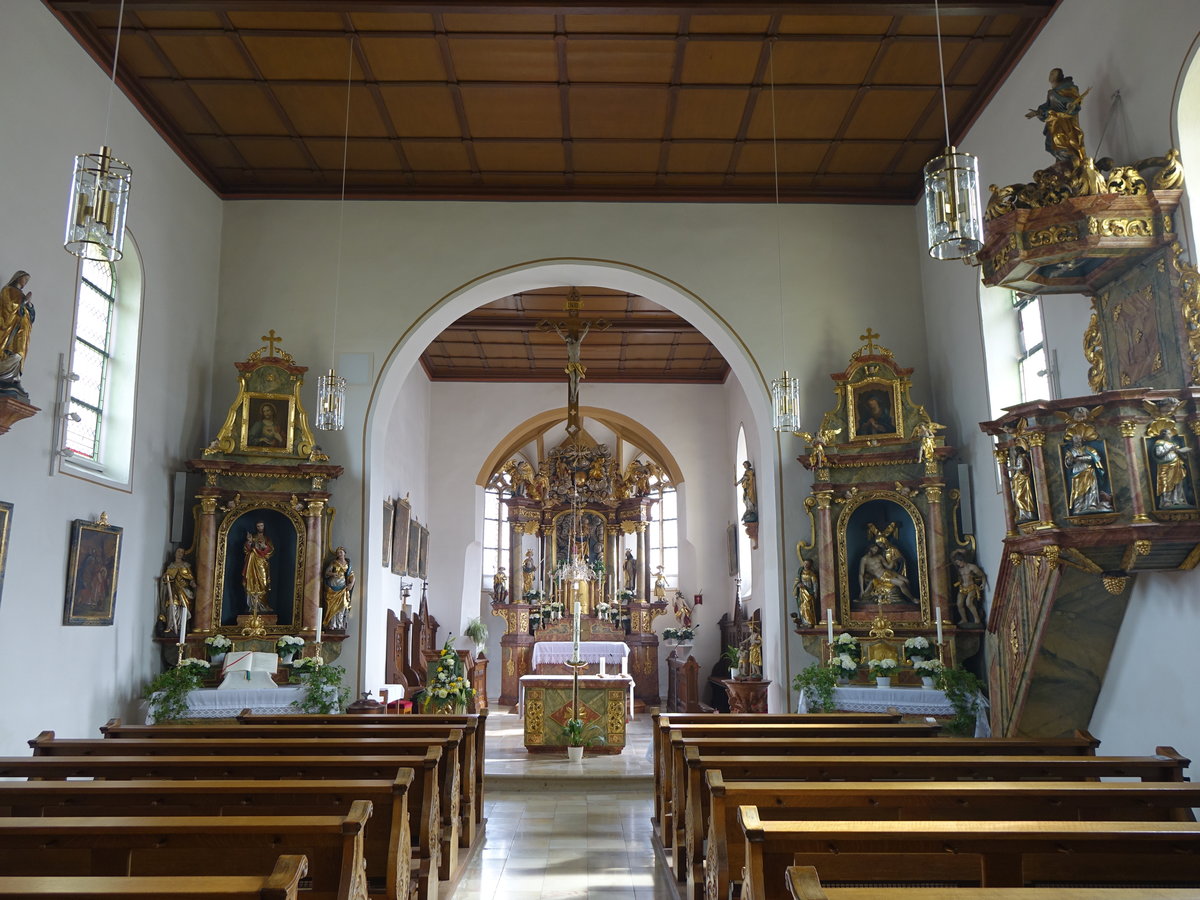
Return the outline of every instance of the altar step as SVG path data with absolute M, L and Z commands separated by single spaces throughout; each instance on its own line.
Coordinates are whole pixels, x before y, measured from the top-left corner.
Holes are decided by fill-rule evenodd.
M 584 771 L 580 774 L 557 775 L 485 774 L 484 782 L 485 792 L 494 790 L 508 792 L 533 793 L 576 793 L 596 790 L 599 784 L 603 783 L 605 792 L 639 792 L 652 795 L 653 785 L 653 775 L 617 775 L 597 769 L 587 772 L 589 760 L 580 766 Z

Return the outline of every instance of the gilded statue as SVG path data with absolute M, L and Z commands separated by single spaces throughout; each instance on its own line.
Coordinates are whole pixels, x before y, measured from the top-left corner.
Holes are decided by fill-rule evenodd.
M 344 547 L 337 547 L 323 574 L 323 598 L 324 610 L 323 623 L 325 628 L 344 632 L 352 605 L 352 596 L 356 581 L 356 577 Z
M 831 442 L 841 430 L 840 426 L 836 429 L 826 429 L 820 430 L 814 434 L 806 432 L 796 432 L 812 447 L 809 457 L 809 466 L 813 469 L 819 469 L 828 467 L 828 458 L 826 452 L 826 445 Z
M 1053 68 L 1049 76 L 1050 87 L 1045 101 L 1036 108 L 1027 111 L 1025 118 L 1037 118 L 1044 123 L 1045 148 L 1056 160 L 1062 170 L 1066 171 L 1086 158 L 1084 147 L 1084 136 L 1077 120 L 1083 100 L 1091 88 L 1080 93 L 1071 76 L 1066 76 L 1061 68 Z
M 1028 452 L 1019 447 L 1012 447 L 1009 453 L 1008 468 L 1012 500 L 1016 513 L 1015 519 L 1019 522 L 1033 520 L 1036 516 Z
M 32 292 L 23 291 L 30 278 L 29 273 L 19 269 L 0 291 L 0 392 L 26 394 L 19 383 L 27 353 L 32 327 L 36 313 L 31 300 Z
M 893 522 L 881 531 L 873 523 L 868 525 L 868 535 L 871 540 L 859 561 L 859 579 L 862 601 L 880 604 L 888 604 L 906 601 L 916 603 L 907 574 L 907 567 L 902 552 L 889 539 L 897 530 L 897 523 Z
M 1077 515 L 1112 511 L 1113 507 L 1110 499 L 1100 491 L 1099 474 L 1104 471 L 1103 461 L 1096 449 L 1084 443 L 1084 434 L 1077 432 L 1071 435 L 1070 444 L 1063 449 L 1064 461 L 1067 468 L 1070 491 L 1068 506 L 1071 515 Z
M 522 586 L 523 594 L 530 594 L 534 589 L 534 579 L 537 567 L 533 557 L 533 550 L 526 550 L 522 565 L 522 577 L 523 581 Z
M 534 483 L 534 474 L 532 466 L 527 461 L 510 460 L 504 467 L 502 471 L 508 476 L 512 493 L 516 497 L 526 497 L 531 495 L 531 489 Z
M 739 661 L 744 657 L 745 662 L 741 664 L 742 675 L 751 679 L 758 679 L 762 677 L 763 668 L 762 649 L 762 641 L 758 622 L 753 619 L 747 620 L 748 634 L 739 651 Z
M 655 601 L 660 601 L 665 602 L 666 598 L 667 582 L 663 573 L 663 566 L 657 566 L 653 588 L 653 597 Z
M 741 486 L 744 511 L 742 517 L 742 523 L 758 522 L 756 480 L 755 469 L 750 461 L 746 459 L 743 463 L 743 474 L 735 484 Z
M 191 616 L 196 590 L 196 581 L 190 565 L 185 558 L 184 550 L 181 546 L 175 550 L 173 558 L 164 569 L 160 580 L 162 604 L 162 614 L 160 618 L 164 623 L 164 632 L 179 635 L 181 622 L 185 614 Z
M 817 621 L 817 598 L 819 594 L 818 576 L 812 561 L 807 559 L 802 561 L 793 584 L 793 593 L 796 601 L 798 618 L 801 625 L 805 627 L 813 627 Z
M 920 441 L 918 452 L 918 463 L 924 463 L 928 466 L 936 461 L 936 432 L 946 427 L 926 418 L 915 426 L 912 435 L 912 439 Z
M 508 598 L 507 576 L 505 567 L 501 566 L 497 570 L 493 577 L 493 582 L 492 601 L 493 605 L 498 605 L 506 603 Z
M 1166 426 L 1159 432 L 1152 445 L 1152 453 L 1157 467 L 1155 483 L 1155 489 L 1158 506 L 1163 509 L 1187 508 L 1191 506 L 1187 499 L 1185 487 L 1188 475 L 1183 454 L 1190 453 L 1192 448 L 1178 444 L 1173 426 Z
M 951 552 L 951 565 L 958 579 L 953 585 L 957 590 L 956 604 L 959 625 L 982 624 L 981 610 L 983 605 L 982 592 L 987 583 L 987 577 L 981 568 L 967 558 L 967 552 L 961 548 Z
M 636 590 L 637 578 L 637 560 L 631 549 L 626 549 L 622 566 L 623 570 L 623 589 L 632 592 Z
M 257 521 L 254 531 L 248 531 L 244 546 L 245 558 L 242 575 L 244 589 L 246 593 L 248 610 L 252 614 L 270 613 L 272 610 L 267 598 L 270 588 L 270 571 L 269 564 L 275 549 L 262 521 Z

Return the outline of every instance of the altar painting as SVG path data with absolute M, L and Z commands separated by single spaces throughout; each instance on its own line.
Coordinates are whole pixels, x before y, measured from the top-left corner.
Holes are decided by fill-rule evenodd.
M 584 509 L 578 512 L 578 526 L 575 522 L 575 514 L 569 511 L 560 514 L 554 521 L 554 539 L 552 567 L 568 563 L 572 557 L 572 539 L 574 538 L 587 563 L 594 568 L 599 563 L 605 563 L 604 553 L 605 517 L 593 511 Z
M 283 627 L 299 623 L 297 604 L 301 595 L 302 570 L 298 563 L 302 554 L 301 531 L 287 514 L 276 508 L 260 507 L 242 511 L 224 524 L 217 565 L 221 571 L 222 599 L 219 625 L 229 627 L 237 626 L 239 616 L 251 615 L 253 604 L 258 603 L 260 614 L 277 616 L 276 625 Z M 254 581 L 265 580 L 265 589 L 260 600 L 252 599 Z
M 926 605 L 928 579 L 925 560 L 925 541 L 923 521 L 919 513 L 905 497 L 892 492 L 873 492 L 862 497 L 857 504 L 850 502 L 842 512 L 838 527 L 838 552 L 843 609 L 849 620 L 870 622 L 878 613 L 893 621 L 928 619 L 922 612 Z

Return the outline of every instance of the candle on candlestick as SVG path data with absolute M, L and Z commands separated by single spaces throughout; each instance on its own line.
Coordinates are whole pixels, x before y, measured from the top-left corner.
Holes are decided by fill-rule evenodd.
M 829 644 L 832 646 L 834 638 L 833 629 L 832 608 L 826 608 L 826 616 L 828 640 Z
M 942 616 L 940 606 L 936 608 L 936 626 L 937 642 L 940 646 L 943 642 Z
M 322 635 L 322 624 L 323 626 L 321 607 L 318 605 L 317 618 L 315 629 L 315 637 L 314 641 L 317 645 L 321 643 Z
M 188 617 L 188 611 L 186 607 L 182 607 L 180 613 L 181 611 L 179 630 L 179 643 L 182 645 L 186 643 L 186 633 Z

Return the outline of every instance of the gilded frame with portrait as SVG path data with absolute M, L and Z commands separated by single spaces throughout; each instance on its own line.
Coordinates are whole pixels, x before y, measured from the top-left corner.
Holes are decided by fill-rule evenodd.
M 847 421 L 849 428 L 849 438 L 852 442 L 904 437 L 904 425 L 899 393 L 896 382 L 877 378 L 869 378 L 847 386 Z
M 241 424 L 241 451 L 256 454 L 291 455 L 295 438 L 295 419 L 292 395 L 245 392 L 242 399 Z
M 72 522 L 63 621 L 64 626 L 85 625 L 104 626 L 113 625 L 121 543 L 123 528 L 108 524 L 106 516 L 102 516 L 99 523 L 76 519 Z

